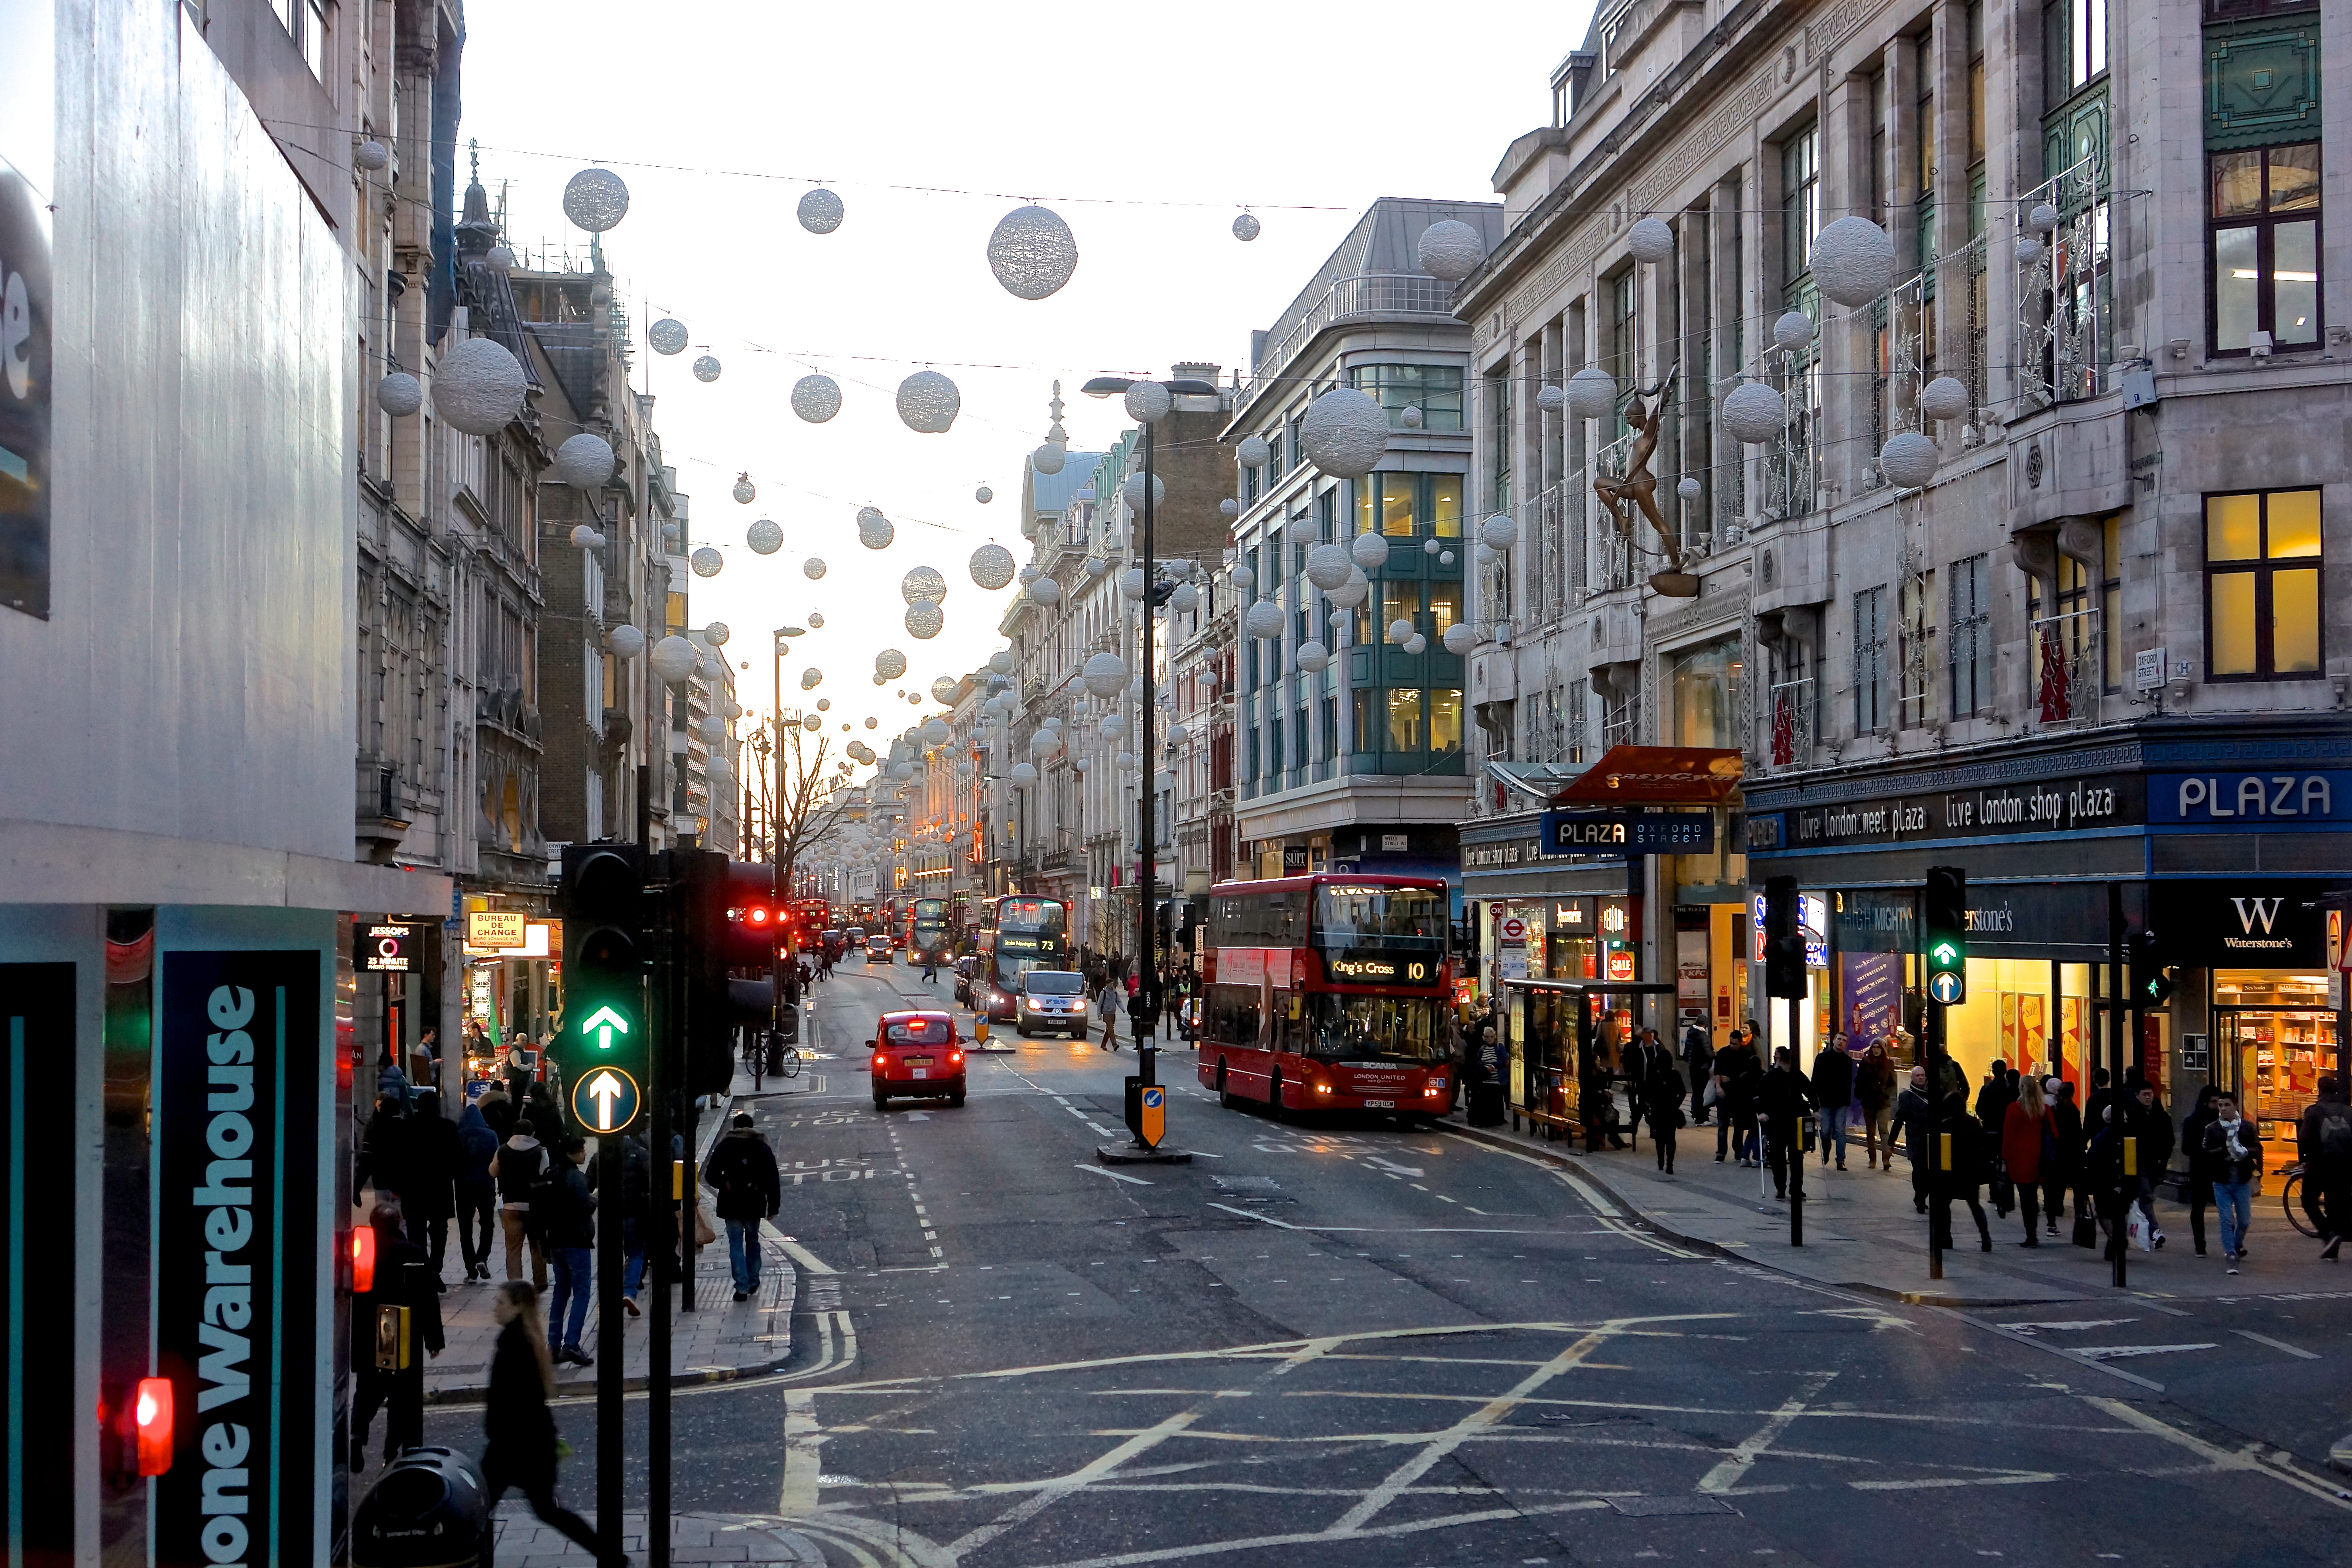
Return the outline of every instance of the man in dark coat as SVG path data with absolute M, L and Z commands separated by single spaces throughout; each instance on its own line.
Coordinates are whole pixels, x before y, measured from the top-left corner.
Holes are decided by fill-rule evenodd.
M 408 1145 L 410 1187 L 401 1196 L 410 1226 L 422 1228 L 420 1239 L 428 1255 L 436 1289 L 442 1286 L 449 1223 L 456 1211 L 455 1181 L 464 1156 L 455 1124 L 441 1115 L 437 1092 L 428 1089 L 417 1096 L 417 1112 L 410 1121 Z
M 2336 1259 L 2347 1232 L 2352 1230 L 2352 1107 L 2347 1105 L 2344 1086 L 2334 1074 L 2318 1079 L 2315 1100 L 2297 1119 L 2298 1154 L 2306 1170 L 2302 1187 L 2304 1211 L 2326 1243 L 2322 1258 Z
M 758 1290 L 761 1251 L 759 1229 L 761 1222 L 780 1212 L 781 1183 L 774 1154 L 748 1113 L 737 1113 L 730 1131 L 717 1142 L 702 1171 L 703 1183 L 713 1192 L 718 1216 L 726 1223 L 737 1302 L 747 1300 Z
M 366 1440 L 377 1409 L 389 1405 L 383 1457 L 387 1462 L 404 1450 L 423 1445 L 423 1369 L 426 1357 L 437 1357 L 446 1343 L 429 1259 L 403 1235 L 404 1220 L 397 1201 L 380 1198 L 370 1212 L 368 1225 L 375 1237 L 373 1289 L 352 1294 L 351 1346 L 356 1384 L 351 1415 L 348 1463 L 353 1473 L 364 1469 Z M 379 1369 L 380 1345 L 385 1359 L 398 1361 L 399 1344 L 393 1323 L 382 1320 L 381 1308 L 408 1309 L 407 1368 Z
M 1725 1160 L 1727 1143 L 1741 1166 L 1750 1165 L 1754 1155 L 1755 1122 L 1754 1090 L 1762 1070 L 1753 1037 L 1736 1033 L 1728 1045 L 1716 1054 L 1712 1066 L 1721 1115 L 1718 1134 L 1717 1162 Z
M 1775 1051 L 1772 1069 L 1763 1075 L 1755 1093 L 1756 1114 L 1763 1133 L 1767 1159 L 1774 1181 L 1776 1199 L 1785 1198 L 1791 1161 L 1801 1159 L 1801 1130 L 1805 1118 L 1816 1109 L 1811 1084 L 1797 1068 L 1792 1048 L 1784 1046 Z
M 499 1138 L 478 1106 L 467 1105 L 455 1125 L 459 1154 L 454 1188 L 458 1232 L 467 1280 L 488 1280 L 492 1242 L 496 1234 L 497 1188 L 488 1168 L 499 1151 Z
M 1914 1066 L 1906 1087 L 1896 1097 L 1895 1111 L 1888 1129 L 1889 1160 L 1895 1142 L 1901 1141 L 1909 1162 L 1916 1212 L 1927 1214 L 1936 1133 L 1934 1107 L 1927 1093 L 1927 1073 L 1924 1067 Z
M 499 1143 L 502 1143 L 513 1134 L 515 1121 L 520 1114 L 519 1109 L 508 1092 L 504 1079 L 493 1077 L 476 1101 L 476 1106 Z
M 391 1197 L 396 1215 L 400 1213 L 399 1201 L 408 1184 L 411 1135 L 404 1100 L 394 1095 L 381 1096 L 362 1134 L 353 1191 L 372 1187 L 379 1197 Z
M 1836 1168 L 1845 1169 L 1847 1124 L 1854 1096 L 1854 1061 L 1844 1047 L 1844 1037 L 1841 1035 L 1817 1055 L 1811 1077 L 1812 1094 L 1819 1110 L 1821 1163 L 1829 1164 L 1834 1141 Z
M 1981 1251 L 1991 1251 L 1990 1226 L 1978 1193 L 1989 1172 L 1983 1125 L 1969 1113 L 1965 1092 L 1956 1089 L 1947 1097 L 1934 1129 L 1935 1136 L 1926 1152 L 1930 1162 L 1937 1163 L 1940 1151 L 1937 1143 L 1945 1137 L 1950 1140 L 1950 1169 L 1937 1168 L 1930 1173 L 1935 1207 L 1931 1224 L 1937 1246 L 1948 1249 L 1954 1246 L 1950 1213 L 1953 1201 L 1965 1202 L 1979 1229 Z M 1921 1152 L 1914 1145 L 1915 1157 Z
M 1703 1023 L 1694 1022 L 1685 1029 L 1681 1045 L 1681 1056 L 1686 1068 L 1692 1109 L 1691 1119 L 1694 1124 L 1702 1125 L 1707 1121 L 1709 1112 L 1705 1095 L 1707 1080 L 1712 1075 L 1715 1052 L 1709 1030 Z

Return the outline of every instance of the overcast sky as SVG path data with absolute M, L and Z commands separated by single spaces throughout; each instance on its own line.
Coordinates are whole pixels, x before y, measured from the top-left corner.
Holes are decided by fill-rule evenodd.
M 725 551 L 725 571 L 692 584 L 693 623 L 725 620 L 745 707 L 770 709 L 769 629 L 825 614 L 785 672 L 788 708 L 829 696 L 829 732 L 877 713 L 885 737 L 931 709 L 890 699 L 983 662 L 1012 593 L 973 587 L 963 563 L 990 538 L 1026 559 L 1016 514 L 1022 457 L 1044 437 L 1052 381 L 1063 381 L 1074 447 L 1099 450 L 1123 426 L 1118 405 L 1076 395 L 1089 374 L 1162 374 L 1177 359 L 1244 366 L 1250 331 L 1271 323 L 1370 202 L 1380 195 L 1493 200 L 1489 175 L 1510 139 L 1548 120 L 1549 68 L 1580 40 L 1591 6 L 1485 0 L 1474 16 L 1429 5 L 1238 5 L 1045 10 L 960 5 L 851 6 L 471 0 L 463 74 L 464 121 L 494 201 L 504 184 L 510 239 L 534 266 L 587 242 L 562 218 L 561 188 L 581 165 L 607 163 L 628 182 L 632 206 L 604 242 L 637 335 L 637 384 L 657 395 L 655 423 L 692 504 L 695 538 Z M 1015 300 L 989 273 L 983 247 L 998 218 L 1028 199 L 1055 207 L 1074 229 L 1081 258 L 1072 282 L 1043 302 Z M 919 437 L 896 417 L 896 384 L 927 363 L 959 383 L 963 410 L 950 434 Z M 898 580 L 919 563 L 947 574 L 946 630 L 926 644 L 905 635 Z M 793 382 L 819 369 L 842 384 L 845 406 L 830 424 L 803 424 L 786 404 Z M 812 178 L 841 195 L 847 218 L 831 236 L 804 233 L 793 214 Z M 646 327 L 665 314 L 688 323 L 696 347 L 672 359 L 644 348 Z M 870 503 L 898 524 L 888 551 L 862 549 L 852 519 Z M 743 546 L 745 527 L 761 517 L 783 525 L 784 550 L 763 559 Z M 876 689 L 873 657 L 891 646 L 909 655 L 907 677 Z M 1229 225 L 1246 205 L 1264 223 L 1255 243 L 1237 243 Z M 720 380 L 698 384 L 688 367 L 701 352 L 720 359 Z M 746 468 L 760 492 L 749 508 L 728 494 Z M 825 679 L 803 695 L 796 675 L 813 663 Z M 820 584 L 802 574 L 811 554 L 829 564 Z

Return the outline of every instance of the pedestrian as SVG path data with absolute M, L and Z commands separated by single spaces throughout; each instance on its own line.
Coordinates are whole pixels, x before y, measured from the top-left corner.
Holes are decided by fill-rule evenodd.
M 608 1202 L 615 1205 L 622 1222 L 624 1257 L 623 1309 L 630 1318 L 641 1315 L 637 1301 L 646 1263 L 646 1240 L 650 1220 L 651 1194 L 651 1156 L 641 1131 L 632 1131 L 623 1143 L 620 1168 L 616 1179 L 603 1169 L 603 1148 L 591 1156 L 587 1169 L 588 1186 L 596 1194 L 600 1209 Z
M 557 1433 L 546 1402 L 555 1388 L 551 1360 L 545 1349 L 546 1326 L 541 1321 L 537 1292 L 520 1280 L 500 1284 L 493 1300 L 493 1316 L 499 1328 L 491 1363 L 485 1422 L 488 1444 L 480 1465 L 486 1487 L 481 1568 L 490 1568 L 494 1540 L 488 1522 L 506 1490 L 520 1490 L 530 1501 L 536 1517 L 597 1557 L 600 1563 L 627 1564 L 625 1554 L 604 1557 L 596 1531 L 589 1523 L 556 1502 L 554 1491 L 559 1449 Z
M 2005 1062 L 1996 1058 L 1988 1070 L 1985 1081 L 1979 1088 L 1976 1101 L 1976 1114 L 1987 1131 L 1998 1137 L 2005 1123 L 2005 1109 L 2017 1096 Z
M 1691 1123 L 1704 1126 L 1708 1119 L 1709 1109 L 1706 1100 L 1706 1090 L 1712 1075 L 1712 1066 L 1715 1053 L 1710 1032 L 1703 1022 L 1695 1019 L 1685 1031 L 1681 1044 L 1681 1056 L 1687 1072 L 1691 1107 Z
M 1845 1036 L 1834 1035 L 1830 1046 L 1817 1055 L 1811 1078 L 1812 1093 L 1818 1110 L 1821 1164 L 1829 1165 L 1834 1141 L 1836 1169 L 1845 1169 L 1847 1126 L 1855 1089 L 1855 1062 L 1845 1047 Z
M 1897 1090 L 1895 1066 L 1884 1043 L 1873 1040 L 1855 1067 L 1854 1097 L 1862 1110 L 1869 1166 L 1891 1172 L 1894 1150 L 1889 1129 Z
M 935 952 L 927 950 L 923 956 L 923 979 L 928 984 L 936 986 L 937 961 Z
M 2126 1108 L 2131 1134 L 2140 1140 L 2137 1152 L 2137 1202 L 2146 1220 L 2150 1236 L 2150 1249 L 2162 1249 L 2166 1237 L 2158 1222 L 2153 1202 L 2156 1184 L 2168 1168 L 2177 1142 L 2169 1112 L 2158 1102 L 2155 1087 L 2140 1078 L 2133 1083 Z
M 544 1290 L 548 1278 L 543 1239 L 530 1215 L 532 1193 L 546 1171 L 548 1152 L 535 1136 L 535 1125 L 528 1117 L 516 1119 L 512 1134 L 501 1144 L 489 1167 L 499 1195 L 507 1279 L 520 1279 L 523 1250 L 528 1244 L 534 1288 Z
M 379 1055 L 376 1094 L 379 1100 L 388 1098 L 394 1099 L 404 1111 L 412 1102 L 412 1083 L 400 1065 L 392 1047 L 388 1043 Z
M 2201 1258 L 2207 1254 L 2206 1212 L 2213 1198 L 2214 1170 L 2205 1134 L 2217 1117 L 2215 1102 L 2221 1091 L 2209 1082 L 2200 1088 L 2193 1109 L 2182 1121 L 2179 1144 L 2187 1158 L 2189 1170 L 2184 1190 L 2189 1203 L 2189 1218 L 2194 1254 Z
M 1119 1050 L 1116 1036 L 1118 1010 L 1114 989 L 1111 984 L 1106 983 L 1097 993 L 1097 1010 L 1101 1018 L 1102 1035 L 1098 1048 L 1113 1052 Z
M 1674 1173 L 1677 1130 L 1685 1121 L 1681 1105 L 1685 1090 L 1683 1078 L 1671 1058 L 1661 1052 L 1649 1078 L 1641 1088 L 1641 1110 L 1650 1130 L 1658 1169 L 1668 1174 Z
M 736 1301 L 749 1300 L 759 1288 L 761 1256 L 760 1225 L 781 1211 L 781 1181 L 774 1154 L 748 1113 L 737 1113 L 729 1132 L 719 1140 L 702 1169 L 703 1183 L 713 1191 L 718 1215 L 726 1224 Z
M 355 1194 L 371 1186 L 378 1196 L 397 1198 L 407 1185 L 410 1131 L 404 1103 L 396 1094 L 380 1097 L 362 1137 L 353 1188 Z
M 1898 1094 L 1889 1128 L 1887 1148 L 1890 1165 L 1895 1139 L 1900 1135 L 1910 1167 L 1916 1213 L 1927 1214 L 1935 1128 L 1933 1106 L 1927 1094 L 1927 1075 L 1925 1067 L 1912 1067 L 1906 1087 Z
M 2343 1084 L 2335 1075 L 2319 1078 L 2315 1100 L 2298 1117 L 2298 1155 L 2304 1166 L 2303 1194 L 2305 1212 L 2325 1243 L 2321 1258 L 2335 1261 L 2347 1231 L 2352 1229 L 2352 1106 L 2347 1106 Z
M 563 1138 L 549 1173 L 535 1191 L 533 1212 L 552 1265 L 554 1287 L 548 1310 L 548 1349 L 551 1360 L 585 1367 L 593 1363 L 580 1344 L 592 1292 L 591 1254 L 594 1240 L 595 1201 L 580 1169 L 585 1156 L 584 1142 L 574 1135 Z
M 2084 1142 L 2084 1120 L 2074 1102 L 2075 1085 L 2053 1075 L 2042 1080 L 2051 1136 L 2045 1146 L 2043 1171 L 2043 1194 L 2048 1235 L 2058 1236 L 2060 1219 L 2070 1187 L 2074 1191 L 2074 1214 L 2079 1222 L 2084 1212 L 2079 1174 Z
M 2002 1162 L 2022 1212 L 2025 1247 L 2039 1247 L 2039 1208 L 2045 1152 L 2054 1152 L 2052 1127 L 2040 1080 L 2027 1076 L 2021 1079 L 2018 1098 L 2005 1106 L 2000 1141 Z
M 1811 1085 L 1797 1067 L 1792 1048 L 1783 1046 L 1774 1052 L 1773 1068 L 1764 1075 L 1755 1092 L 1756 1118 L 1761 1129 L 1777 1200 L 1786 1199 L 1791 1162 L 1801 1159 L 1801 1130 L 1806 1116 L 1817 1109 Z
M 1956 1086 L 1946 1097 L 1934 1130 L 1938 1141 L 1948 1139 L 1948 1144 L 1936 1148 L 1932 1156 L 1937 1165 L 1931 1184 L 1934 1204 L 1931 1228 L 1933 1245 L 1948 1250 L 1954 1247 L 1950 1208 L 1954 1201 L 1965 1202 L 1978 1229 L 1981 1251 L 1991 1251 L 1990 1225 L 1978 1192 L 1989 1168 L 1983 1124 L 1969 1111 L 1965 1089 Z M 1941 1160 L 1942 1147 L 1949 1147 L 1948 1167 Z
M 1751 1169 L 1762 1163 L 1759 1148 L 1756 1093 L 1763 1074 L 1754 1034 L 1738 1038 L 1717 1056 L 1716 1066 L 1719 1101 L 1723 1105 L 1725 1127 L 1718 1134 L 1717 1162 L 1723 1160 L 1724 1140 L 1727 1132 L 1738 1166 Z
M 436 1288 L 442 1287 L 449 1223 L 456 1212 L 455 1184 L 464 1157 L 456 1125 L 441 1114 L 438 1091 L 427 1089 L 417 1096 L 417 1112 L 410 1121 L 408 1142 L 409 1188 L 401 1196 L 409 1226 L 423 1229 L 418 1239 L 426 1249 Z
M 375 1238 L 374 1273 L 370 1290 L 352 1294 L 351 1321 L 355 1378 L 348 1447 L 348 1468 L 355 1474 L 364 1469 L 366 1440 L 376 1412 L 389 1405 L 383 1458 L 388 1463 L 404 1449 L 423 1446 L 423 1363 L 411 1355 L 412 1365 L 404 1371 L 383 1371 L 375 1365 L 379 1308 L 407 1308 L 413 1349 L 420 1346 L 434 1359 L 446 1346 L 437 1293 L 424 1283 L 423 1271 L 427 1266 L 425 1254 L 404 1236 L 404 1218 L 395 1199 L 380 1199 L 371 1209 L 367 1224 Z
M 2202 1131 L 2203 1152 L 2217 1209 L 2227 1273 L 2234 1275 L 2247 1255 L 2244 1243 L 2251 1224 L 2252 1184 L 2262 1169 L 2261 1138 L 2256 1123 L 2242 1115 L 2234 1096 L 2223 1091 L 2212 1100 L 2213 1119 Z
M 499 1141 L 478 1104 L 466 1105 L 456 1124 L 458 1156 L 454 1188 L 456 1215 L 466 1281 L 488 1280 L 492 1242 L 496 1233 L 497 1187 L 489 1168 L 499 1151 Z

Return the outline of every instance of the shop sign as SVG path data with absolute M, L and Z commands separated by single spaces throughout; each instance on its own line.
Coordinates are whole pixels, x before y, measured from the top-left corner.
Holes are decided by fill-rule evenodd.
M 2278 772 L 2150 775 L 2148 781 L 2148 817 L 2152 823 L 2192 825 L 2202 827 L 2261 827 L 2271 832 L 2287 826 L 2352 822 L 2352 771 Z
M 1714 814 L 1706 811 L 1656 812 L 1556 810 L 1544 812 L 1540 820 L 1541 844 L 1547 855 L 1609 853 L 1624 854 L 1653 853 L 1706 854 L 1715 849 Z
M 2326 954 L 2325 925 L 2319 903 L 2325 886 L 2316 882 L 2188 880 L 2155 882 L 2148 925 L 2157 933 L 2162 956 L 2173 964 L 2214 968 L 2280 968 L 2323 964 Z
M 1307 868 L 1307 851 L 1305 846 L 1285 846 L 1281 851 L 1281 864 L 1283 875 L 1288 876 L 1304 874 Z
M 1826 968 L 1828 962 L 1830 919 L 1830 901 L 1821 894 L 1804 893 L 1800 896 L 1800 923 L 1805 944 L 1807 966 L 1813 968 Z M 1767 900 L 1762 893 L 1751 896 L 1750 930 L 1754 963 L 1766 962 Z
M 1878 844 L 1903 845 L 1937 840 L 1994 838 L 2142 825 L 2146 818 L 2143 774 L 2114 774 L 1963 791 L 1907 794 L 1794 809 L 1785 812 L 1785 849 L 1801 850 L 1827 847 Z M 1766 847 L 1754 838 L 1758 823 L 1769 820 L 1768 816 L 1750 817 L 1750 848 Z
M 1787 816 L 1785 813 L 1775 812 L 1748 816 L 1746 820 L 1746 847 L 1748 852 L 1774 852 L 1785 847 Z
M 1612 947 L 1607 955 L 1606 979 L 1616 982 L 1632 982 L 1636 980 L 1636 956 L 1631 950 Z
M 2108 921 L 2106 886 L 2104 882 L 2013 884 L 1971 883 L 1968 923 L 1972 954 L 1990 957 L 2043 957 L 2061 956 L 2085 958 L 2105 954 Z M 1916 890 L 1909 888 L 1845 889 L 1837 894 L 1833 917 L 1840 952 L 1907 952 L 1916 951 Z M 2127 886 L 2127 916 L 2137 910 L 2142 897 L 2137 884 Z
M 362 973 L 410 973 L 415 968 L 417 928 L 405 923 L 362 922 L 355 924 L 353 967 Z
M 1514 915 L 1507 915 L 1499 921 L 1498 928 L 1501 942 L 1507 946 L 1523 946 L 1527 939 L 1528 930 L 1525 921 L 1520 917 Z
M 520 949 L 526 945 L 528 916 L 524 911 L 475 910 L 467 914 L 467 946 L 488 950 Z

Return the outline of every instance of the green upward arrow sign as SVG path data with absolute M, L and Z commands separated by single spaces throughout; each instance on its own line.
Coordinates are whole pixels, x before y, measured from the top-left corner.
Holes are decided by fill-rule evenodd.
M 582 1034 L 586 1035 L 593 1032 L 598 1050 L 610 1051 L 613 1047 L 613 1036 L 615 1029 L 625 1036 L 630 1032 L 629 1022 L 612 1006 L 608 1005 L 601 1007 L 582 1024 Z
M 1930 958 L 1939 965 L 1949 965 L 1959 958 L 1959 950 L 1948 941 L 1937 942 L 1930 950 Z

